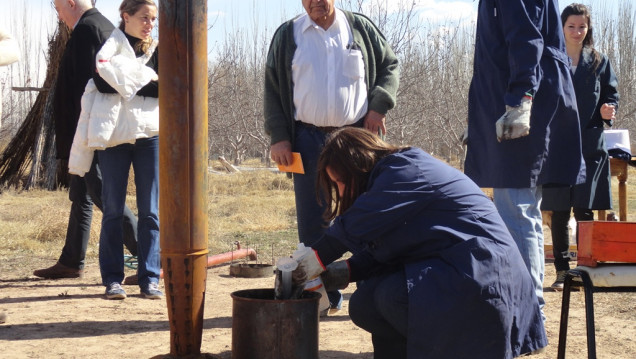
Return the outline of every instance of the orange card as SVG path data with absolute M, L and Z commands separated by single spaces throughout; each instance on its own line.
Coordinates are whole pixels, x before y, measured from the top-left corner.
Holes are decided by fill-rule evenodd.
M 304 174 L 304 169 L 300 153 L 296 152 L 292 152 L 292 161 L 291 165 L 286 166 L 280 165 L 278 165 L 278 167 L 279 171 L 284 172 L 291 172 L 295 173 Z

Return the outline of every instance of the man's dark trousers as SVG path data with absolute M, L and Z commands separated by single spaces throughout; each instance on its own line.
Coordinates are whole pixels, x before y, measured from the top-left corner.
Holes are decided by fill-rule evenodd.
M 58 261 L 65 266 L 78 269 L 83 269 L 85 257 L 90 236 L 90 232 L 93 210 L 93 204 L 102 210 L 102 202 L 101 198 L 102 184 L 102 178 L 97 159 L 96 155 L 89 171 L 82 177 L 75 175 L 71 175 L 69 193 L 69 198 L 72 202 L 67 231 L 65 245 Z M 132 255 L 137 255 L 137 219 L 130 209 L 126 206 L 124 209 L 123 225 L 124 243 Z

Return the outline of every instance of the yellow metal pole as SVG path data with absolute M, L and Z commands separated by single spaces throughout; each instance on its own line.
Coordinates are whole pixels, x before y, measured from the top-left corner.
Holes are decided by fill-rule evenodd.
M 208 130 L 207 51 L 207 0 L 159 0 L 159 90 L 160 112 L 160 222 L 161 256 L 171 334 L 171 356 L 188 356 L 200 354 L 202 334 L 208 248 L 207 237 L 208 228 L 207 215 L 207 166 L 208 162 L 207 139 Z

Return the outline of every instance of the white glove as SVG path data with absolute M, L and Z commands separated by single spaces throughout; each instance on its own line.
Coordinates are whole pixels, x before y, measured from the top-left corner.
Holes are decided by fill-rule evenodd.
M 529 135 L 530 125 L 530 117 L 532 104 L 532 100 L 524 97 L 521 102 L 520 106 L 514 107 L 506 106 L 506 112 L 496 123 L 496 132 L 498 141 L 514 139 Z
M 304 285 L 307 281 L 316 277 L 326 270 L 325 268 L 320 260 L 316 251 L 312 249 L 305 255 L 298 259 L 298 267 L 292 271 L 292 281 L 293 285 Z

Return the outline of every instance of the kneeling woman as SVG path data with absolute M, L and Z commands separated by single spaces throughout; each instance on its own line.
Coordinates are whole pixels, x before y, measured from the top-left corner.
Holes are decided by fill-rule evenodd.
M 332 223 L 321 240 L 313 246 L 315 255 L 308 255 L 300 262 L 295 278 L 314 276 L 326 269 L 322 276 L 328 291 L 334 287 L 344 288 L 349 282 L 357 282 L 357 289 L 350 298 L 349 313 L 354 323 L 372 334 L 375 359 L 393 358 L 511 358 L 546 347 L 547 340 L 539 307 L 530 276 L 515 244 L 493 204 L 471 180 L 458 170 L 436 159 L 419 148 L 399 148 L 386 143 L 364 129 L 346 128 L 334 133 L 328 140 L 320 157 L 318 184 L 332 205 L 325 215 Z M 333 262 L 348 251 L 353 255 L 348 260 Z

